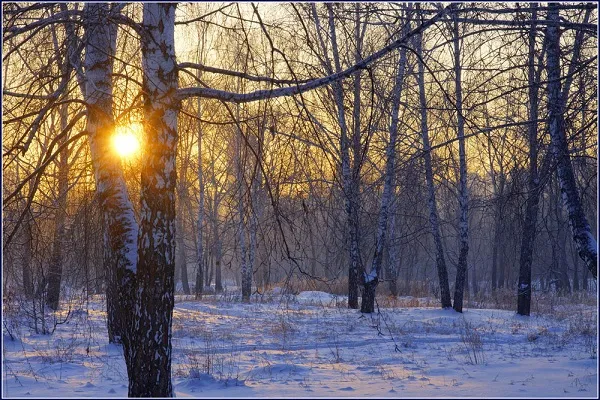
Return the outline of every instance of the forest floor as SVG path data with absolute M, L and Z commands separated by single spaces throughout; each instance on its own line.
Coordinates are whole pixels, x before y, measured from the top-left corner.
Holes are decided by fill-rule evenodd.
M 177 397 L 532 397 L 598 397 L 597 307 L 593 305 L 556 306 L 551 313 L 526 317 L 516 315 L 514 311 L 489 309 L 466 309 L 463 314 L 437 308 L 427 299 L 401 298 L 389 304 L 380 304 L 380 312 L 369 316 L 345 308 L 345 298 L 321 292 L 303 292 L 295 296 L 275 294 L 255 298 L 251 304 L 240 303 L 233 295 L 207 296 L 201 302 L 177 295 L 173 325 L 173 382 Z M 103 299 L 93 298 L 72 312 L 67 323 L 57 327 L 53 335 L 38 335 L 31 333 L 25 322 L 5 312 L 3 332 L 3 397 L 126 397 L 127 377 L 121 347 L 107 343 Z M 431 307 L 408 307 L 401 304 L 431 304 Z

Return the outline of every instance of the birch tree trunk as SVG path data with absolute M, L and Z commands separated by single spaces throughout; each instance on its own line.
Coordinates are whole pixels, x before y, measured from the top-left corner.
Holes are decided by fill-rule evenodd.
M 418 76 L 421 122 L 421 133 L 423 142 L 424 154 L 425 175 L 428 192 L 429 224 L 434 240 L 436 251 L 436 267 L 439 281 L 441 304 L 441 308 L 448 308 L 452 307 L 450 293 L 448 274 L 445 259 L 438 213 L 433 174 L 431 148 L 428 132 L 427 106 L 426 99 L 423 62 L 418 62 Z M 422 41 L 422 34 L 415 39 L 415 49 L 419 57 L 423 60 Z
M 547 120 L 552 143 L 552 152 L 557 164 L 557 173 L 560 185 L 562 197 L 568 216 L 573 238 L 579 255 L 594 278 L 597 279 L 597 243 L 591 232 L 590 226 L 585 215 L 577 187 L 569 153 L 565 130 L 564 111 L 564 95 L 561 91 L 560 48 L 560 32 L 558 26 L 560 20 L 558 3 L 549 3 L 548 20 L 553 23 L 546 28 L 547 50 L 548 100 L 549 115 Z
M 469 247 L 468 236 L 468 202 L 467 179 L 467 167 L 464 132 L 464 123 L 462 103 L 462 85 L 460 57 L 461 58 L 460 48 L 459 27 L 456 13 L 452 14 L 453 26 L 454 64 L 456 99 L 457 123 L 457 132 L 459 148 L 459 233 L 460 237 L 459 246 L 459 255 L 458 259 L 453 308 L 458 312 L 462 312 L 463 304 L 463 297 L 467 271 L 467 260 Z
M 386 237 L 388 221 L 388 215 L 394 189 L 394 178 L 396 151 L 396 147 L 398 132 L 400 101 L 407 60 L 406 53 L 406 48 L 402 47 L 399 51 L 398 70 L 393 88 L 391 118 L 389 140 L 386 149 L 386 166 L 384 180 L 384 186 L 379 214 L 378 231 L 376 239 L 375 248 L 371 266 L 369 273 L 364 273 L 364 281 L 363 294 L 361 308 L 361 313 L 373 313 L 376 290 L 381 272 L 383 253 Z M 410 26 L 407 20 L 403 28 L 404 34 L 410 30 Z
M 82 89 L 88 108 L 86 131 L 88 131 L 98 199 L 104 222 L 104 262 L 106 274 L 107 320 L 109 342 L 118 343 L 125 338 L 127 325 L 132 319 L 134 289 L 137 260 L 137 243 L 138 227 L 125 183 L 119 159 L 112 148 L 111 139 L 114 128 L 113 112 L 112 81 L 113 60 L 116 48 L 116 26 L 108 20 L 111 10 L 109 4 L 87 3 L 85 9 L 87 45 L 84 63 L 85 68 L 86 84 Z
M 146 33 L 142 40 L 142 57 L 144 105 L 144 125 L 146 144 L 141 171 L 141 217 L 138 241 L 137 294 L 135 322 L 130 349 L 126 353 L 126 361 L 128 368 L 130 397 L 173 397 L 171 377 L 171 335 L 174 300 L 175 238 L 175 211 L 177 120 L 178 106 L 175 96 L 178 82 L 174 43 L 174 26 L 176 3 L 145 3 L 143 7 L 143 25 Z

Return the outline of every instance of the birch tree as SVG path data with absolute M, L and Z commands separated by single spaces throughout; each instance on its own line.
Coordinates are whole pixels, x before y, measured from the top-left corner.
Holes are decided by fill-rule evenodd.
M 548 127 L 552 142 L 552 152 L 557 164 L 557 173 L 560 185 L 563 202 L 567 212 L 574 242 L 579 255 L 594 278 L 597 278 L 597 243 L 591 232 L 590 227 L 582 207 L 580 196 L 577 187 L 569 153 L 569 148 L 565 132 L 564 109 L 564 95 L 561 91 L 560 46 L 559 14 L 560 5 L 556 3 L 549 3 L 548 20 L 553 23 L 546 28 L 547 52 L 548 98 Z
M 468 228 L 468 212 L 469 202 L 467 184 L 467 168 L 464 125 L 465 126 L 462 103 L 462 76 L 459 24 L 457 14 L 452 14 L 452 27 L 454 58 L 455 102 L 457 117 L 457 132 L 459 151 L 459 188 L 458 192 L 459 204 L 459 254 L 457 264 L 457 270 L 455 287 L 453 308 L 458 312 L 462 312 L 463 304 L 464 285 L 466 281 L 467 267 L 467 260 L 469 247 Z M 458 7 L 455 3 L 454 7 Z
M 84 64 L 85 72 L 85 85 L 82 89 L 88 108 L 86 128 L 88 132 L 96 185 L 96 190 L 103 216 L 105 227 L 105 245 L 104 264 L 106 268 L 107 286 L 107 323 L 110 342 L 120 342 L 127 337 L 126 326 L 131 320 L 134 301 L 135 274 L 137 265 L 137 242 L 138 228 L 118 157 L 112 149 L 111 139 L 114 128 L 112 86 L 113 61 L 115 56 L 117 26 L 108 19 L 120 8 L 103 4 L 96 4 L 88 3 L 84 10 L 87 41 Z
M 421 135 L 423 143 L 423 154 L 428 197 L 429 220 L 431 232 L 434 240 L 436 255 L 436 265 L 440 289 L 441 307 L 446 308 L 452 307 L 450 296 L 450 292 L 448 274 L 445 259 L 438 213 L 433 173 L 431 149 L 427 116 L 427 102 L 425 88 L 425 80 L 423 50 L 423 39 L 422 34 L 415 37 L 415 50 L 419 58 L 418 67 L 418 79 L 420 111 L 420 121 Z M 416 9 L 421 10 L 418 4 Z
M 385 244 L 388 225 L 388 218 L 394 190 L 395 173 L 396 165 L 396 144 L 398 139 L 399 129 L 399 119 L 400 103 L 407 61 L 406 48 L 402 47 L 399 51 L 399 55 L 397 69 L 392 95 L 392 102 L 391 119 L 389 131 L 389 140 L 386 149 L 386 160 L 384 180 L 384 186 L 379 213 L 379 221 L 374 253 L 369 273 L 364 272 L 364 284 L 362 301 L 361 306 L 361 312 L 366 313 L 374 313 L 375 293 L 382 267 L 384 244 Z M 410 25 L 408 21 L 411 16 L 410 8 L 409 6 L 402 32 L 405 33 L 410 30 Z

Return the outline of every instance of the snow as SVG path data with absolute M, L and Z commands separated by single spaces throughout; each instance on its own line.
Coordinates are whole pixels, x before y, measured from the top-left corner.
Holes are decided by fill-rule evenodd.
M 316 291 L 286 294 L 278 287 L 263 296 L 254 295 L 250 304 L 242 303 L 233 295 L 205 296 L 201 302 L 178 296 L 173 316 L 173 384 L 176 397 L 389 397 L 598 397 L 597 323 L 596 306 L 576 305 L 555 307 L 551 315 L 518 316 L 514 311 L 487 309 L 468 309 L 462 314 L 433 307 L 390 307 L 380 304 L 381 313 L 368 316 L 346 308 L 344 297 Z M 123 397 L 127 395 L 127 376 L 121 348 L 107 342 L 104 307 L 102 297 L 94 297 L 87 308 L 73 314 L 68 324 L 60 325 L 52 336 L 31 334 L 25 321 L 6 313 L 3 331 L 3 397 Z M 396 304 L 425 304 L 432 299 L 397 298 Z M 11 341 L 7 326 L 16 339 Z

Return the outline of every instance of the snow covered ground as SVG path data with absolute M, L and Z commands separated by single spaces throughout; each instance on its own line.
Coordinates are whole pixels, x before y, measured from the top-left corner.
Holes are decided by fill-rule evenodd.
M 203 302 L 179 298 L 175 307 L 173 329 L 173 379 L 177 397 L 525 397 L 598 397 L 597 310 L 594 306 L 574 305 L 547 316 L 519 317 L 512 310 L 468 309 L 462 314 L 430 307 L 382 307 L 379 314 L 364 316 L 343 306 L 346 299 L 320 292 L 303 292 L 295 296 L 277 293 L 257 299 L 251 304 L 242 304 L 229 296 L 207 297 Z M 83 310 L 78 311 L 51 336 L 31 334 L 25 325 L 10 319 L 3 329 L 3 397 L 124 397 L 127 393 L 126 371 L 120 347 L 108 344 L 102 301 L 96 298 Z M 8 336 L 7 326 L 11 327 L 15 341 Z

